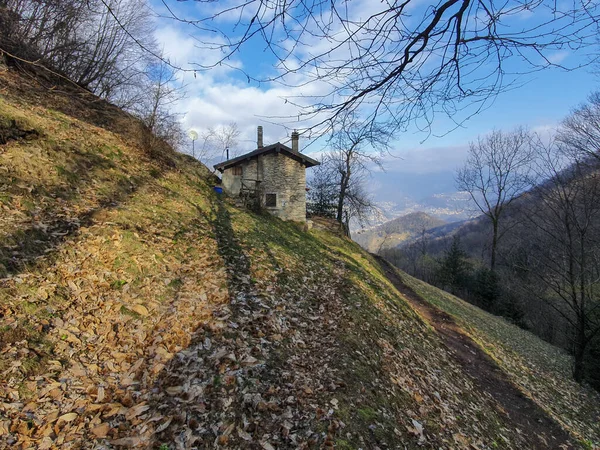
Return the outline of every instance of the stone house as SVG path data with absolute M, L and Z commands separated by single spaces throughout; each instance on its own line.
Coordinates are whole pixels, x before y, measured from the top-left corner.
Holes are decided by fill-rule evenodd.
M 284 220 L 290 220 L 302 222 L 306 221 L 306 169 L 320 164 L 319 162 L 299 152 L 299 135 L 295 130 L 292 134 L 292 148 L 278 142 L 267 146 L 263 145 L 263 129 L 259 125 L 257 136 L 257 148 L 250 152 L 215 165 L 214 168 L 222 173 L 222 187 L 225 193 L 234 197 L 252 198 L 258 201 L 260 205 L 272 214 Z

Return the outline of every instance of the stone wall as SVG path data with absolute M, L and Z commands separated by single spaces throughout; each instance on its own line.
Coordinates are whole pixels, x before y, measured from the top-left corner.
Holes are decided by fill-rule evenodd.
M 240 163 L 235 167 L 242 167 L 242 175 L 233 175 L 233 167 L 226 169 L 223 173 L 221 183 L 223 188 L 227 194 L 235 197 L 239 196 L 242 185 L 242 178 L 246 186 L 250 188 L 255 188 L 255 179 L 261 179 L 261 174 L 259 170 L 257 159 L 253 157 L 253 159 Z
M 263 176 L 261 185 L 262 203 L 265 204 L 265 195 L 272 193 L 277 194 L 277 206 L 273 208 L 267 208 L 268 211 L 284 220 L 291 220 L 305 222 L 306 218 L 306 187 L 305 166 L 301 163 L 281 153 L 272 153 L 260 156 L 260 164 Z
M 226 193 L 234 197 L 239 196 L 243 178 L 245 185 L 251 188 L 255 188 L 255 179 L 260 181 L 259 189 L 262 205 L 266 205 L 265 194 L 277 194 L 276 206 L 266 208 L 270 213 L 284 220 L 306 222 L 306 188 L 305 165 L 281 153 L 268 153 L 241 163 L 243 175 L 233 175 L 233 168 L 226 169 L 222 176 L 222 186 Z
M 255 180 L 262 180 L 262 171 L 260 165 L 260 156 L 257 158 L 253 158 L 248 161 L 244 161 L 243 166 L 243 176 L 245 185 L 249 188 L 256 188 L 255 184 Z

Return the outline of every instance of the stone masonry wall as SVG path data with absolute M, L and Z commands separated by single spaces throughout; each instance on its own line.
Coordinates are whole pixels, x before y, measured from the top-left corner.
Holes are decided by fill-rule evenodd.
M 239 195 L 241 187 L 241 176 L 233 175 L 233 171 L 232 168 L 229 168 L 224 171 L 222 175 L 221 184 L 224 190 L 227 194 L 235 197 Z
M 265 194 L 277 194 L 277 206 L 273 208 L 265 208 L 272 214 L 284 220 L 291 220 L 303 222 L 306 220 L 306 189 L 305 166 L 301 163 L 281 153 L 269 153 L 241 163 L 243 175 L 233 175 L 233 168 L 226 169 L 222 176 L 222 186 L 226 193 L 234 197 L 239 196 L 243 178 L 245 185 L 253 188 L 257 179 L 261 181 L 260 186 L 261 203 L 265 205 Z
M 277 194 L 277 206 L 274 208 L 267 208 L 268 211 L 284 220 L 292 220 L 301 222 L 305 222 L 306 218 L 306 189 L 305 166 L 301 163 L 281 153 L 273 153 L 260 156 L 259 166 L 262 170 L 262 178 L 261 189 L 263 198 L 261 203 L 265 204 L 265 195 L 271 193 Z

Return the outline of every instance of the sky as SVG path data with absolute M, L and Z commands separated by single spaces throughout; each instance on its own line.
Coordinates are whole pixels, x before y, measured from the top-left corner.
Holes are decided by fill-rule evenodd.
M 453 125 L 450 119 L 437 115 L 430 133 L 418 131 L 415 125 L 395 136 L 390 155 L 385 157 L 386 173 L 374 172 L 371 189 L 376 197 L 389 197 L 390 190 L 415 197 L 429 195 L 434 191 L 443 192 L 455 191 L 452 173 L 463 164 L 470 141 L 495 129 L 509 130 L 517 126 L 525 126 L 534 131 L 546 132 L 554 127 L 575 107 L 585 101 L 587 96 L 598 87 L 600 79 L 589 67 L 571 71 L 556 69 L 546 69 L 520 78 L 518 87 L 498 95 L 488 107 L 451 132 Z M 207 33 L 188 24 L 163 18 L 156 21 L 155 39 L 165 55 L 174 65 L 189 70 L 179 75 L 186 95 L 176 106 L 179 112 L 184 113 L 183 124 L 185 129 L 194 129 L 201 133 L 208 128 L 236 122 L 241 132 L 238 153 L 254 150 L 256 143 L 256 126 L 263 125 L 265 144 L 278 141 L 286 143 L 294 126 L 302 127 L 303 123 L 293 121 L 299 110 L 291 103 L 301 95 L 306 96 L 321 92 L 323 87 L 316 83 L 310 83 L 299 88 L 285 86 L 275 83 L 258 83 L 247 78 L 246 74 L 258 78 L 276 73 L 275 60 L 269 53 L 260 39 L 253 39 L 223 65 L 207 71 L 190 71 L 215 61 L 219 54 L 208 50 L 200 42 L 206 42 Z M 164 4 L 156 2 L 151 5 L 158 14 L 168 15 L 165 4 L 176 14 L 187 19 L 203 17 L 207 11 L 201 9 L 235 1 L 209 3 L 207 6 L 198 2 L 180 2 L 165 0 Z M 584 55 L 569 51 L 558 51 L 549 55 L 561 64 L 576 66 L 585 60 Z M 326 145 L 323 139 L 312 141 L 304 139 L 300 148 L 309 155 L 318 157 Z M 356 14 L 368 14 L 362 10 L 381 4 L 365 0 L 355 0 Z M 232 17 L 225 16 L 220 19 L 220 24 L 233 35 L 240 30 L 233 28 Z M 299 58 L 302 52 L 316 51 L 323 43 L 316 41 L 308 44 L 309 49 L 296 50 Z M 293 51 L 288 61 L 291 67 L 298 61 Z M 214 33 L 208 33 L 213 41 L 225 41 L 225 37 L 215 37 Z M 522 70 L 517 60 L 511 67 L 516 71 Z M 299 72 L 296 76 L 301 80 L 311 75 Z M 429 2 L 418 0 L 416 8 L 422 7 Z M 291 47 L 293 40 L 289 39 L 283 44 Z M 533 19 L 523 16 L 524 23 Z

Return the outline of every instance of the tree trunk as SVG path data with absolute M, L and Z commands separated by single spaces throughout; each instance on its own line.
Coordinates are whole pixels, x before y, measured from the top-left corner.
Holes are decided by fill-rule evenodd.
M 497 244 L 498 238 L 498 220 L 496 219 L 497 220 L 492 220 L 493 228 L 493 235 L 492 240 L 491 255 L 490 270 L 495 273 L 496 261 Z
M 586 346 L 585 329 L 585 324 L 583 318 L 579 318 L 578 320 L 575 343 L 574 356 L 573 378 L 578 382 L 582 382 L 584 375 L 584 359 Z
M 343 214 L 345 199 L 347 190 L 349 185 L 350 173 L 349 167 L 344 173 L 342 173 L 340 188 L 340 192 L 338 201 L 337 210 L 336 220 L 342 225 L 344 220 Z
M 340 193 L 339 195 L 336 215 L 336 219 L 341 225 L 343 222 L 343 208 L 345 196 L 346 188 L 346 181 L 345 176 L 343 173 L 340 189 Z

